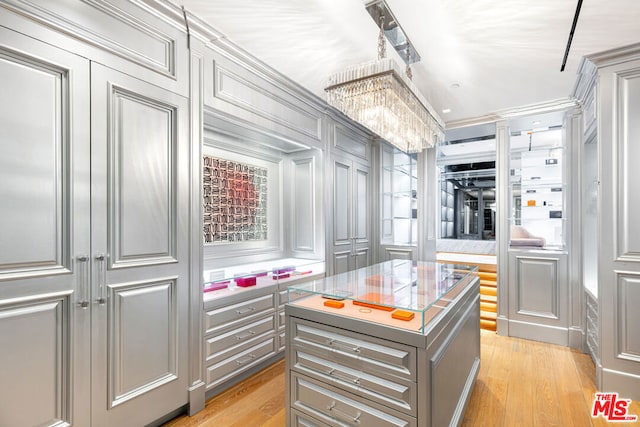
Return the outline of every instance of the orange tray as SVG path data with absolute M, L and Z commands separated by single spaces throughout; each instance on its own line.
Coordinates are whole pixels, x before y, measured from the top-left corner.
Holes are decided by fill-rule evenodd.
M 415 315 L 415 313 L 410 311 L 401 310 L 397 310 L 392 313 L 392 318 L 405 321 L 409 321 L 413 319 Z
M 340 301 L 332 300 L 326 300 L 328 301 L 324 301 L 324 306 L 335 308 L 343 308 L 344 306 L 344 302 Z
M 385 311 L 391 311 L 395 310 L 395 308 L 387 306 L 383 306 L 371 303 L 355 300 L 354 299 L 353 304 L 356 305 L 366 307 L 374 309 L 377 309 Z

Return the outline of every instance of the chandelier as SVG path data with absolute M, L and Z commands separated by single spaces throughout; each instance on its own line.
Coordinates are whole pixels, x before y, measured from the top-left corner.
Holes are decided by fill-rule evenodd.
M 378 60 L 354 66 L 334 75 L 329 78 L 329 85 L 326 89 L 328 103 L 344 113 L 353 120 L 363 125 L 402 151 L 409 153 L 416 153 L 433 146 L 444 137 L 443 122 L 412 82 L 410 64 L 412 56 L 417 57 L 401 29 L 383 1 L 376 1 L 367 6 L 369 11 L 380 23 L 380 32 L 378 40 Z M 406 53 L 404 58 L 407 64 L 405 77 L 396 62 L 391 59 L 385 59 L 386 44 L 385 39 L 385 22 L 390 15 L 386 31 L 392 30 L 396 37 L 400 33 L 405 42 L 403 47 Z

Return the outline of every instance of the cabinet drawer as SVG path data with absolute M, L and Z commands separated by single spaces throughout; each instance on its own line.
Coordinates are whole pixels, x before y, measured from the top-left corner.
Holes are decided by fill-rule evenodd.
M 272 293 L 258 298 L 252 299 L 236 304 L 229 306 L 214 309 L 206 312 L 205 317 L 206 333 L 208 334 L 215 331 L 239 326 L 257 317 L 261 317 L 265 313 L 261 313 L 268 310 L 274 311 L 274 298 Z
M 226 333 L 212 337 L 206 340 L 206 359 L 207 363 L 217 363 L 224 359 L 249 347 L 258 340 L 266 333 L 274 331 L 274 317 L 271 315 L 262 319 Z
M 226 359 L 220 363 L 211 365 L 207 367 L 207 388 L 211 388 L 229 379 L 234 375 L 246 370 L 259 363 L 275 353 L 275 337 L 271 336 L 270 337 L 254 346 L 249 348 Z
M 291 410 L 292 424 L 293 427 L 330 427 L 329 425 L 321 422 L 312 418 L 305 414 L 297 410 Z
M 283 329 L 278 335 L 278 340 L 279 338 L 278 345 L 278 351 L 284 351 L 286 344 L 286 337 L 285 332 Z
M 292 336 L 291 343 L 295 350 L 300 350 L 317 356 L 326 360 L 330 360 L 350 368 L 386 378 L 400 377 L 416 382 L 416 348 L 360 334 L 353 333 L 336 328 L 320 325 L 291 318 L 292 322 Z
M 286 319 L 284 310 L 280 310 L 278 313 L 278 328 L 282 328 L 285 327 L 286 321 Z
M 346 394 L 340 390 L 315 380 L 292 373 L 291 380 L 292 406 L 309 415 L 331 425 L 356 425 L 370 427 L 412 427 L 416 425 L 416 419 L 404 414 L 355 396 Z
M 366 398 L 388 406 L 413 416 L 417 416 L 416 402 L 417 398 L 416 383 L 398 378 L 395 382 L 346 367 L 332 361 L 320 358 L 296 349 L 293 353 L 293 364 L 292 368 L 306 375 L 336 386 L 352 394 L 358 394 Z

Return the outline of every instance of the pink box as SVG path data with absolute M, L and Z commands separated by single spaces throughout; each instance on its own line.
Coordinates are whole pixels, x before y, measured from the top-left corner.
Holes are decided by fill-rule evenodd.
M 238 287 L 246 287 L 255 286 L 256 284 L 256 276 L 249 276 L 247 277 L 239 277 L 235 278 L 235 281 Z

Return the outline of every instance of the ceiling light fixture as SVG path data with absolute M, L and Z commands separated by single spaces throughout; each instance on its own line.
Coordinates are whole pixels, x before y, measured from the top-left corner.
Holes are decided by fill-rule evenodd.
M 328 103 L 375 133 L 404 152 L 411 153 L 419 152 L 428 147 L 432 147 L 439 141 L 444 139 L 444 123 L 411 81 L 411 71 L 410 64 L 419 60 L 420 58 L 389 9 L 384 0 L 376 0 L 365 6 L 380 28 L 378 43 L 378 60 L 351 67 L 330 77 L 329 86 L 325 89 Z M 391 59 L 385 59 L 386 43 L 385 36 L 406 62 L 406 78 L 396 62 Z

